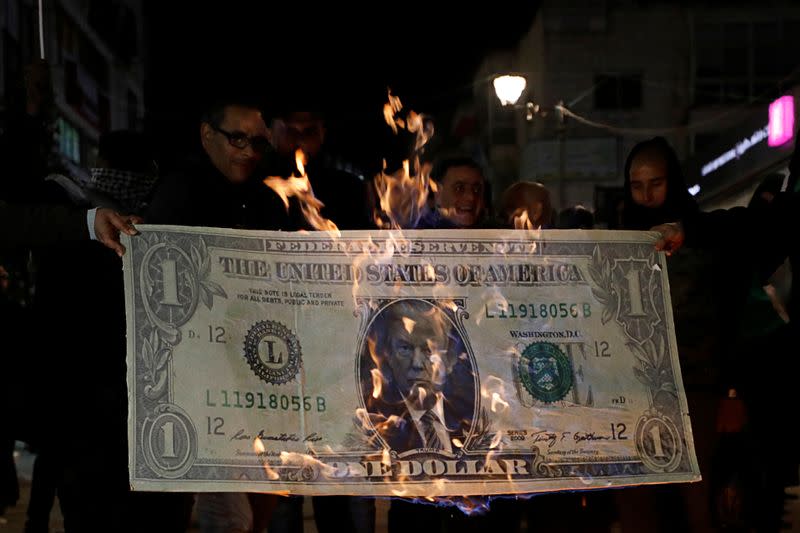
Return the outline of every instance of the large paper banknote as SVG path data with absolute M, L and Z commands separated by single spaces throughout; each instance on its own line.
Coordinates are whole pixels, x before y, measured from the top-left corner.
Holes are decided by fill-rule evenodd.
M 575 231 L 439 231 L 311 233 L 264 232 L 140 225 L 141 235 L 125 240 L 124 274 L 127 305 L 130 473 L 134 489 L 194 491 L 276 491 L 306 494 L 430 496 L 518 493 L 699 480 L 699 473 L 677 355 L 665 258 L 652 247 L 653 234 L 635 232 Z

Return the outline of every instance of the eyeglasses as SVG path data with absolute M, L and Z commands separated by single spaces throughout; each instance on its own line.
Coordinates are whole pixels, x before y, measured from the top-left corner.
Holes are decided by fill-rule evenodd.
M 251 137 L 242 132 L 229 132 L 218 127 L 210 123 L 212 129 L 224 135 L 231 146 L 240 149 L 244 149 L 251 145 L 254 152 L 263 152 L 269 147 L 269 142 L 267 138 L 263 136 L 253 136 Z

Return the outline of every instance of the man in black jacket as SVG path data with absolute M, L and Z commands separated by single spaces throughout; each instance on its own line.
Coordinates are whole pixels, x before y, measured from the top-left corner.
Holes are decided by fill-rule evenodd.
M 141 218 L 133 216 L 123 216 L 111 209 L 103 208 L 88 210 L 52 205 L 9 205 L 0 201 L 0 247 L 7 248 L 21 246 L 37 246 L 53 244 L 64 241 L 97 240 L 121 256 L 125 250 L 119 241 L 120 231 L 132 236 L 137 233 L 132 224 L 140 222 Z
M 704 247 L 739 247 L 742 253 L 752 257 L 760 275 L 764 281 L 788 258 L 795 273 L 800 263 L 800 240 L 793 235 L 800 221 L 800 192 L 791 187 L 800 175 L 800 150 L 795 150 L 790 167 L 789 190 L 777 194 L 767 209 L 762 210 L 740 207 L 709 212 L 699 212 L 678 222 L 659 225 L 651 229 L 661 233 L 661 237 L 656 243 L 656 249 L 669 252 L 680 248 L 684 243 Z M 800 285 L 793 282 L 788 312 L 795 338 L 800 338 L 800 328 L 798 324 L 798 306 L 800 302 Z
M 302 102 L 296 102 L 275 112 L 270 122 L 269 132 L 272 150 L 261 164 L 265 175 L 285 178 L 293 175 L 300 176 L 296 163 L 297 150 L 301 151 L 305 160 L 304 168 L 315 197 L 325 205 L 320 212 L 321 216 L 332 221 L 341 230 L 369 229 L 373 227 L 368 212 L 367 192 L 364 182 L 353 174 L 338 167 L 325 148 L 326 128 L 322 114 Z M 374 530 L 375 508 L 373 499 L 344 496 L 317 496 L 312 499 L 317 529 L 322 533 L 332 532 L 343 533 L 358 531 L 368 533 Z M 294 532 L 302 530 L 302 497 L 280 498 L 270 525 L 270 530 Z M 304 219 L 297 198 L 291 198 L 289 214 L 292 226 L 309 230 L 314 228 Z
M 288 229 L 285 210 L 277 195 L 262 183 L 263 176 L 256 175 L 255 171 L 268 146 L 268 132 L 258 107 L 247 102 L 230 99 L 212 104 L 202 116 L 199 130 L 202 152 L 190 155 L 179 169 L 163 177 L 160 185 L 154 194 L 146 219 L 147 223 L 250 229 Z
M 304 169 L 315 195 L 324 205 L 320 212 L 323 217 L 332 220 L 340 230 L 366 229 L 373 227 L 368 212 L 366 199 L 367 195 L 365 184 L 362 180 L 351 172 L 344 170 L 324 147 L 327 133 L 323 116 L 319 112 L 311 111 L 281 110 L 271 118 L 269 131 L 272 150 L 267 154 L 261 167 L 266 175 L 286 178 L 293 174 L 299 176 L 296 164 L 296 152 L 301 151 L 306 161 Z M 308 229 L 312 229 L 304 219 L 295 199 L 293 200 L 290 210 L 294 225 Z
M 260 230 L 295 230 L 279 197 L 263 183 L 264 176 L 255 171 L 269 145 L 268 132 L 259 108 L 246 100 L 226 99 L 217 102 L 208 107 L 202 116 L 199 131 L 202 150 L 188 157 L 180 168 L 164 176 L 151 201 L 146 218 L 147 223 Z M 198 517 L 204 529 L 222 528 L 232 530 L 260 530 L 262 522 L 266 522 L 274 497 L 269 495 L 233 493 L 203 493 L 198 499 Z M 191 510 L 192 494 L 178 494 L 177 510 Z M 181 519 L 187 524 L 189 518 L 188 514 Z

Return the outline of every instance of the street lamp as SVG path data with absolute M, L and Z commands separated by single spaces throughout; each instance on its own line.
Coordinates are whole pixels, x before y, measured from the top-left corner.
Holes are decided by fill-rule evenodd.
M 499 100 L 503 108 L 512 108 L 525 107 L 517 104 L 519 101 L 527 85 L 527 81 L 524 76 L 517 74 L 506 74 L 492 77 L 492 85 L 496 96 Z M 492 160 L 493 135 L 494 126 L 493 121 L 494 112 L 496 105 L 491 96 L 491 91 L 487 91 L 488 104 L 489 130 L 488 140 L 489 142 L 489 159 Z M 516 140 L 517 149 L 521 150 L 519 131 L 520 125 L 515 119 Z M 533 115 L 531 111 L 533 104 L 528 102 L 528 115 L 527 119 L 531 120 Z
M 503 75 L 494 78 L 493 83 L 496 96 L 504 106 L 513 105 L 517 103 L 527 85 L 526 79 L 522 76 L 518 75 Z
M 526 112 L 526 120 L 530 122 L 539 112 L 539 106 L 528 100 L 525 104 L 517 104 L 527 85 L 526 77 L 518 74 L 508 74 L 494 77 L 493 84 L 496 96 L 504 107 L 524 108 Z M 559 111 L 564 104 L 560 102 L 556 107 L 558 150 L 558 160 L 559 164 L 557 180 L 558 201 L 563 201 L 565 196 L 564 189 L 565 167 L 565 131 L 562 111 Z M 490 129 L 491 127 L 491 112 L 490 114 Z
M 493 83 L 495 94 L 504 107 L 525 108 L 526 112 L 526 120 L 530 122 L 539 110 L 539 106 L 530 101 L 527 102 L 523 105 L 518 102 L 527 85 L 525 76 L 513 74 L 515 75 L 501 75 L 494 78 Z

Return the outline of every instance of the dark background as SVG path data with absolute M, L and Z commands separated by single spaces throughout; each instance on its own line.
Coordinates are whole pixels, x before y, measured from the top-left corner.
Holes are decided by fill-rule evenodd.
M 359 7 L 332 6 L 328 4 L 278 4 L 271 2 L 229 2 L 206 5 L 184 2 L 149 2 L 145 4 L 146 40 L 149 65 L 146 86 L 148 117 L 147 129 L 154 133 L 162 146 L 169 146 L 166 156 L 189 149 L 197 140 L 197 118 L 202 105 L 217 96 L 243 93 L 262 102 L 268 111 L 285 108 L 310 109 L 324 112 L 328 123 L 328 147 L 362 167 L 382 156 L 391 134 L 381 115 L 389 87 L 407 108 L 433 116 L 440 136 L 448 130 L 450 118 L 462 97 L 471 95 L 474 72 L 482 58 L 493 50 L 513 47 L 533 21 L 537 3 L 495 5 L 483 4 L 480 9 L 466 4 L 399 4 Z

